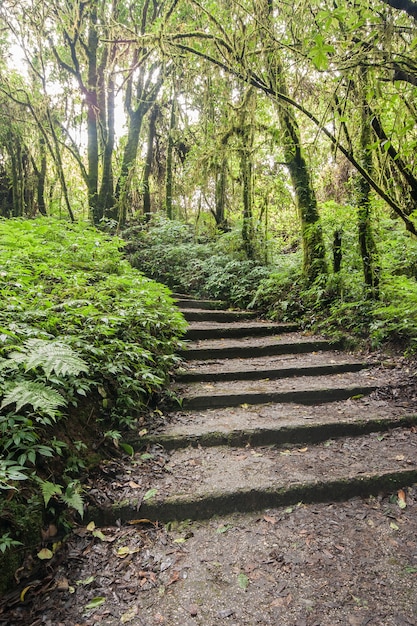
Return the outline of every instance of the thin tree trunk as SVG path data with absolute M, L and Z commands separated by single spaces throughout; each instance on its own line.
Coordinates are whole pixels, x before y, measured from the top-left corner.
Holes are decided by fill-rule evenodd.
M 176 124 L 176 119 L 175 108 L 176 104 L 175 97 L 175 92 L 172 98 L 169 130 L 168 137 L 166 171 L 165 205 L 166 214 L 169 220 L 173 218 L 173 200 L 172 196 L 173 192 L 173 157 L 174 143 L 173 134 Z
M 150 176 L 152 167 L 154 152 L 154 142 L 156 134 L 156 121 L 159 113 L 158 108 L 155 104 L 150 113 L 148 137 L 147 145 L 146 158 L 143 176 L 143 213 L 146 221 L 149 221 L 151 216 L 151 205 L 150 182 Z
M 93 223 L 97 225 L 103 216 L 99 206 L 98 184 L 99 178 L 99 146 L 97 116 L 98 112 L 97 85 L 97 53 L 98 45 L 97 22 L 97 5 L 96 0 L 92 0 L 91 6 L 90 21 L 88 32 L 88 46 L 87 50 L 88 62 L 88 83 L 86 96 L 87 110 L 87 136 L 88 142 L 87 147 L 88 179 L 87 183 L 88 191 L 89 213 Z
M 227 227 L 225 215 L 226 198 L 227 190 L 227 160 L 226 156 L 223 156 L 219 165 L 217 166 L 215 174 L 215 208 L 214 217 L 216 222 L 216 226 L 222 231 L 226 231 Z

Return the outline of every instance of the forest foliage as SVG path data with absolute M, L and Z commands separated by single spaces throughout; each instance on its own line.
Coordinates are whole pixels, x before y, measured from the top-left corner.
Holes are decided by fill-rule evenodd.
M 114 441 L 146 411 L 150 411 L 149 404 L 155 394 L 162 393 L 176 360 L 175 351 L 184 328 L 184 321 L 165 287 L 146 278 L 123 259 L 123 240 L 106 235 L 83 223 L 71 224 L 50 218 L 38 220 L 4 220 L 0 222 L 0 264 L 2 309 L 0 315 L 0 442 L 2 452 L 0 463 L 0 488 L 3 494 L 20 489 L 15 501 L 38 490 L 46 505 L 62 501 L 83 515 L 83 506 L 79 476 L 95 451 L 86 449 L 86 444 L 103 440 Z
M 282 3 L 271 0 L 115 0 L 65 1 L 4 0 L 0 5 L 0 341 L 0 442 L 4 451 L 0 463 L 0 488 L 20 495 L 31 480 L 49 507 L 65 502 L 82 513 L 81 485 L 76 481 L 82 467 L 84 442 L 74 436 L 80 418 L 95 413 L 94 428 L 105 438 L 116 440 L 165 387 L 184 324 L 162 282 L 174 290 L 223 300 L 231 307 L 251 307 L 276 320 L 297 320 L 303 327 L 362 340 L 371 348 L 385 344 L 413 353 L 417 336 L 417 126 L 416 3 L 399 0 Z M 0 549 L 5 551 L 17 540 L 6 526 Z

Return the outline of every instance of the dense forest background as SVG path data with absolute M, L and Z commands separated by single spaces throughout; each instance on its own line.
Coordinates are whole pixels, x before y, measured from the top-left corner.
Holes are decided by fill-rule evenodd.
M 412 353 L 417 339 L 417 164 L 416 160 L 417 4 L 409 0 L 281 2 L 270 0 L 135 0 L 42 1 L 3 0 L 0 7 L 0 268 L 2 299 L 0 338 L 0 442 L 5 452 L 0 462 L 0 487 L 7 496 L 0 519 L 0 551 L 18 547 L 23 527 L 10 522 L 12 503 L 22 522 L 29 501 L 39 510 L 32 486 L 36 484 L 45 505 L 57 516 L 65 504 L 82 515 L 83 501 L 78 475 L 93 460 L 84 454 L 89 430 L 120 448 L 124 428 L 136 426 L 164 386 L 175 363 L 175 349 L 185 325 L 166 288 L 152 281 L 160 280 L 176 291 L 223 299 L 232 306 L 255 308 L 275 319 L 295 319 L 307 327 L 366 341 L 371 348 L 386 343 Z M 57 427 L 64 419 L 66 435 Z

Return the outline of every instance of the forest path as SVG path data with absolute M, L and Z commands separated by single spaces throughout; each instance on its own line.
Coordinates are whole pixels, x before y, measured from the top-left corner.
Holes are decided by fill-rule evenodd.
M 181 297 L 178 304 L 189 323 L 182 355 L 184 362 L 171 389 L 181 404 L 164 416 L 163 425 L 144 438 L 155 449 L 150 459 L 144 458 L 141 467 L 141 491 L 147 495 L 140 504 L 141 516 L 162 521 L 209 518 L 214 515 L 260 511 L 269 507 L 294 505 L 299 502 L 326 502 L 360 496 L 376 495 L 380 491 L 392 491 L 417 482 L 417 401 L 413 376 L 394 359 L 348 353 L 330 340 L 298 331 L 293 325 L 260 321 L 253 312 L 216 309 L 222 304 Z M 100 521 L 110 523 L 117 516 L 124 520 L 137 516 L 129 497 L 122 502 L 113 501 L 110 509 L 101 511 Z
M 182 367 L 172 388 L 182 405 L 153 414 L 160 417 L 152 433 L 142 428 L 137 441 L 140 450 L 131 457 L 104 462 L 99 473 L 90 476 L 85 485 L 89 506 L 83 521 L 48 565 L 45 579 L 22 583 L 6 600 L 6 613 L 0 612 L 0 626 L 18 626 L 158 626 L 417 626 L 417 402 L 414 373 L 403 358 L 350 354 L 328 340 L 302 333 L 293 327 L 257 320 L 253 314 L 212 310 L 213 302 L 178 301 L 190 323 Z

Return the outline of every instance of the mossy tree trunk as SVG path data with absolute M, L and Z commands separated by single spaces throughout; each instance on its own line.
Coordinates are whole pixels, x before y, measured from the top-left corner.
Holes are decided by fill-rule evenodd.
M 174 136 L 173 136 L 176 125 L 176 97 L 174 92 L 173 94 L 171 103 L 170 116 L 167 149 L 166 170 L 165 202 L 165 208 L 166 214 L 169 219 L 173 219 L 173 164 L 174 142 Z
M 277 109 L 281 132 L 285 161 L 288 168 L 294 191 L 300 223 L 303 252 L 303 276 L 311 283 L 321 275 L 327 273 L 326 254 L 316 196 L 312 183 L 309 169 L 302 150 L 301 137 L 298 123 L 290 106 L 285 99 L 288 95 L 288 91 L 284 71 L 273 36 L 273 0 L 261 0 L 263 19 L 265 30 L 266 48 L 271 50 L 265 57 L 269 81 L 272 88 L 277 97 Z
M 297 122 L 288 106 L 283 101 L 278 104 L 278 112 L 281 129 L 285 161 L 289 171 L 295 195 L 297 208 L 300 221 L 303 252 L 303 274 L 308 281 L 313 282 L 319 275 L 327 273 L 325 249 L 316 196 L 312 184 L 309 170 L 302 151 L 299 128 Z M 280 91 L 286 90 L 282 75 L 280 81 Z
M 149 126 L 147 144 L 146 157 L 143 178 L 143 213 L 146 221 L 149 221 L 151 216 L 151 204 L 150 181 L 150 177 L 152 169 L 152 165 L 154 156 L 154 143 L 156 135 L 156 123 L 159 112 L 158 106 L 154 105 L 151 111 L 149 121 Z

